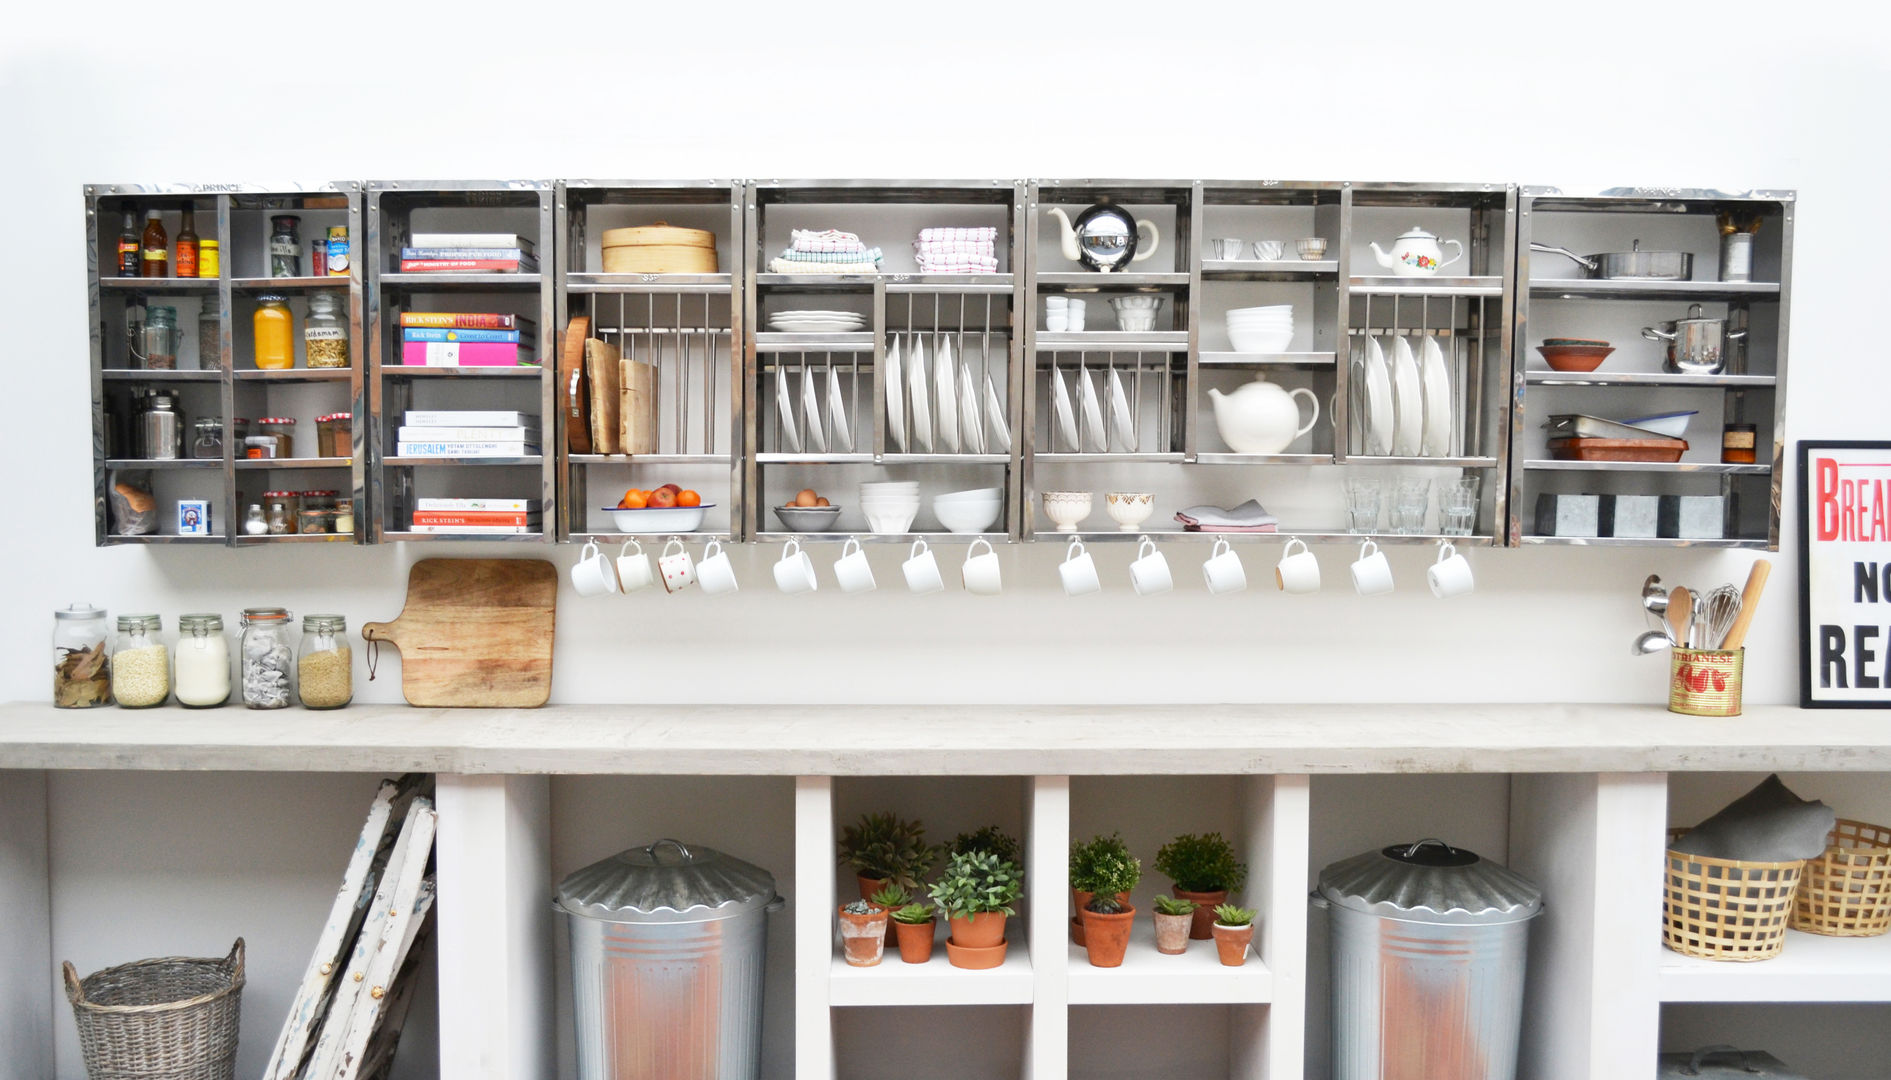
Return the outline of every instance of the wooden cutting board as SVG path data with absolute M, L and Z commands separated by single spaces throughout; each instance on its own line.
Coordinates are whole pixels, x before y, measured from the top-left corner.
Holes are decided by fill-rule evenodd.
M 619 412 L 621 407 L 621 356 L 617 346 L 592 337 L 584 342 L 585 365 L 590 391 L 590 414 L 592 453 L 615 454 L 622 452 Z
M 403 694 L 410 705 L 426 707 L 539 707 L 549 700 L 558 573 L 551 561 L 528 559 L 472 559 L 428 558 L 412 565 L 404 609 L 393 622 L 366 622 L 361 631 L 366 641 L 394 644 L 401 652 Z

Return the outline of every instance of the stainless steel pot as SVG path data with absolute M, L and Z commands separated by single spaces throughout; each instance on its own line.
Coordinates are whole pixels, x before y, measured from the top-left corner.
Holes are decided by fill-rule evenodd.
M 1663 1053 L 1658 1056 L 1657 1080 L 1761 1080 L 1805 1080 L 1803 1074 L 1789 1069 L 1771 1054 L 1761 1051 L 1741 1051 L 1731 1046 L 1717 1045 L 1690 1052 Z
M 1661 323 L 1659 328 L 1644 327 L 1641 332 L 1643 338 L 1667 342 L 1665 366 L 1669 372 L 1695 374 L 1717 374 L 1725 365 L 1723 342 L 1742 340 L 1748 332 L 1744 329 L 1727 332 L 1724 328 L 1726 319 L 1703 317 L 1703 305 L 1692 304 L 1687 318 Z
M 1636 239 L 1632 251 L 1580 255 L 1568 249 L 1534 242 L 1530 246 L 1533 251 L 1561 254 L 1576 262 L 1583 268 L 1585 277 L 1595 279 L 1656 280 L 1679 281 L 1692 280 L 1692 253 L 1673 251 L 1642 251 Z

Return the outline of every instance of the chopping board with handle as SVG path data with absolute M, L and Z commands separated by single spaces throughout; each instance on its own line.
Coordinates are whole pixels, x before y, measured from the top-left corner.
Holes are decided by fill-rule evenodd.
M 558 574 L 551 561 L 528 559 L 472 559 L 427 558 L 412 565 L 404 609 L 393 622 L 366 622 L 361 631 L 373 651 L 381 643 L 394 644 L 401 652 L 402 692 L 409 705 L 425 707 L 539 707 L 549 701 Z

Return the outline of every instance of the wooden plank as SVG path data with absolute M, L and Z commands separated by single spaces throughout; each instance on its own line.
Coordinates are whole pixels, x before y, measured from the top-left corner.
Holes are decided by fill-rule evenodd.
M 621 385 L 620 430 L 619 452 L 632 455 L 657 453 L 659 428 L 658 409 L 659 394 L 658 371 L 654 365 L 631 359 L 623 359 L 620 366 Z
M 411 857 L 402 869 L 388 920 L 383 924 L 381 940 L 368 967 L 363 992 L 357 995 L 333 1080 L 357 1080 L 382 1014 L 383 1007 L 433 901 L 434 889 L 425 872 L 428 859 Z M 416 826 L 431 850 L 436 815 L 430 811 L 420 816 Z
M 620 428 L 621 389 L 620 352 L 616 345 L 597 339 L 588 339 L 584 342 L 586 371 L 590 384 L 590 420 L 592 453 L 613 454 L 622 452 Z
M 415 706 L 534 707 L 549 700 L 558 573 L 549 561 L 533 559 L 434 559 L 419 560 L 411 569 L 405 606 L 394 622 L 367 622 L 361 631 L 365 640 L 395 644 L 402 652 L 402 695 Z

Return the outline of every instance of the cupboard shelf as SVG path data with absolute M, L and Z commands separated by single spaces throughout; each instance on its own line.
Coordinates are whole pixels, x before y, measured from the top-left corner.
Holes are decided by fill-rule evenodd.
M 1767 541 L 1763 538 L 1732 538 L 1710 539 L 1588 537 L 1564 537 L 1527 535 L 1520 538 L 1523 545 L 1561 545 L 1611 547 L 1656 547 L 1746 550 L 1767 550 Z
M 945 927 L 935 929 L 938 935 L 932 959 L 926 964 L 907 964 L 898 958 L 896 948 L 890 944 L 880 965 L 864 968 L 849 966 L 837 948 L 830 966 L 828 1004 L 841 1006 L 1030 1005 L 1035 989 L 1028 948 L 1015 929 L 1019 920 L 1012 920 L 1011 940 L 1004 962 L 995 969 L 976 971 L 952 967 L 945 956 Z
M 1745 475 L 1766 475 L 1772 472 L 1772 465 L 1734 464 L 1715 462 L 1634 462 L 1546 460 L 1535 459 L 1522 462 L 1524 470 L 1553 472 L 1638 473 L 1664 473 L 1732 476 Z
M 1202 264 L 1202 279 L 1209 282 L 1268 281 L 1319 281 L 1337 278 L 1339 263 L 1336 259 L 1302 260 L 1297 259 L 1267 260 L 1221 260 L 1203 259 Z
M 238 471 L 307 470 L 350 469 L 354 463 L 354 458 L 330 457 L 309 458 L 257 459 L 240 458 L 235 460 L 234 465 Z
M 377 284 L 386 289 L 414 292 L 448 291 L 461 292 L 509 292 L 541 289 L 545 276 L 538 273 L 499 273 L 397 272 L 380 274 Z
M 221 469 L 222 465 L 222 458 L 202 459 L 193 458 L 163 459 L 114 458 L 105 460 L 105 465 L 108 469 L 119 470 L 138 470 L 142 469 L 163 470 L 193 470 L 204 471 Z
M 1569 300 L 1621 300 L 1719 302 L 1759 299 L 1777 299 L 1781 293 L 1780 283 L 1754 282 L 1734 283 L 1714 281 L 1669 281 L 1572 279 L 1568 280 L 1537 278 L 1528 283 L 1528 293 L 1534 299 Z
M 1776 376 L 1730 374 L 1700 375 L 1660 372 L 1559 372 L 1551 370 L 1529 370 L 1524 373 L 1527 385 L 1563 386 L 1681 387 L 1709 389 L 1771 389 L 1777 386 Z
M 384 378 L 393 379 L 541 379 L 545 368 L 539 365 L 511 367 L 487 366 L 409 365 L 397 365 L 383 368 L 381 373 Z
M 1337 353 L 1329 351 L 1302 352 L 1256 353 L 1204 351 L 1197 354 L 1197 361 L 1201 366 L 1238 368 L 1259 367 L 1289 367 L 1312 368 L 1332 367 L 1337 361 Z
M 349 368 L 329 369 L 302 369 L 275 370 L 239 370 L 232 373 L 233 381 L 240 383 L 308 383 L 349 382 L 354 376 Z
M 96 280 L 101 290 L 108 292 L 137 292 L 159 294 L 188 294 L 217 292 L 220 284 L 220 278 L 183 278 L 103 277 Z
M 292 293 L 331 289 L 336 290 L 347 289 L 351 283 L 348 276 L 322 276 L 282 277 L 240 277 L 231 279 L 232 292 L 253 293 L 283 292 Z
M 1717 962 L 1680 954 L 1663 948 L 1659 973 L 1659 992 L 1662 1002 L 1891 1002 L 1891 935 L 1868 938 L 1827 937 L 1788 929 L 1782 952 L 1769 960 L 1747 963 Z
M 222 373 L 217 371 L 189 370 L 103 369 L 100 373 L 102 380 L 109 382 L 192 383 L 216 383 L 221 381 Z
M 1068 996 L 1069 1004 L 1263 1004 L 1273 1000 L 1274 974 L 1256 955 L 1237 968 L 1221 964 L 1215 942 L 1191 940 L 1185 954 L 1164 956 L 1155 947 L 1153 922 L 1148 911 L 1139 907 L 1121 967 L 1101 968 L 1090 965 L 1086 949 L 1073 944 L 1067 945 Z

